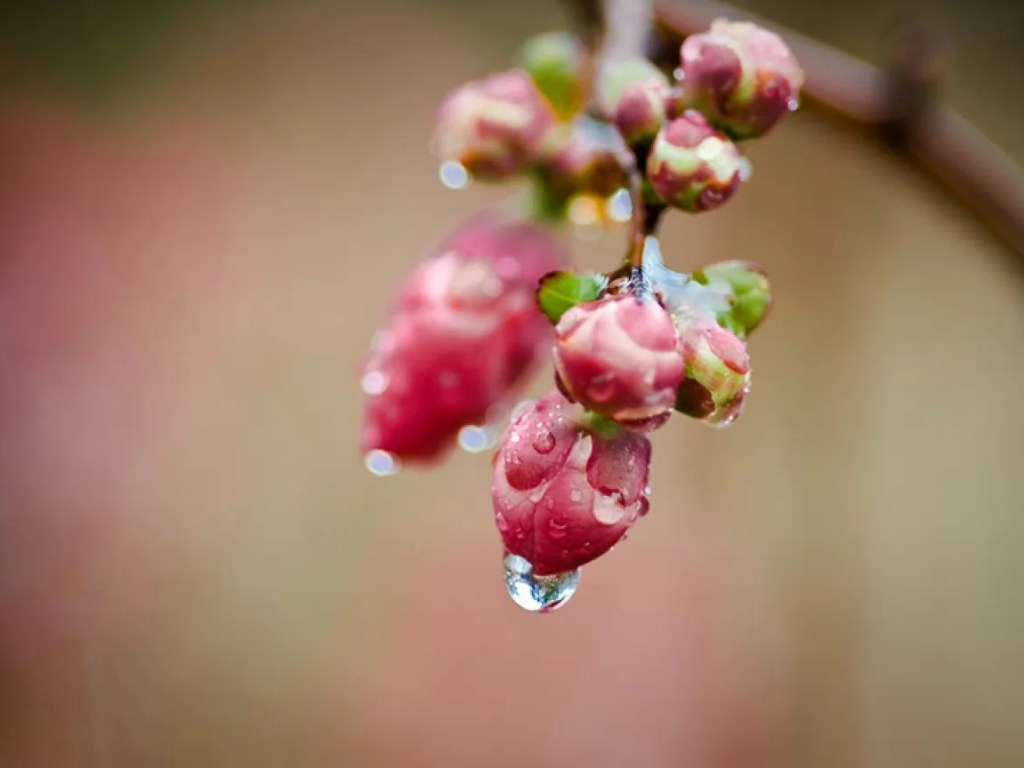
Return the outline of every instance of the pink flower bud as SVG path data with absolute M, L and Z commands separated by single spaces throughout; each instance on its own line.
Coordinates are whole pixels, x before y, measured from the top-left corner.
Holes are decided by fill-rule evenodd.
M 587 409 L 619 422 L 634 422 L 648 420 L 670 412 L 675 401 L 675 394 L 683 374 L 683 363 L 678 344 L 679 339 L 670 315 L 652 296 L 622 294 L 575 306 L 563 315 L 555 329 L 554 363 L 558 377 L 568 396 Z
M 805 76 L 790 49 L 778 35 L 749 22 L 731 22 L 720 19 L 713 23 L 710 31 L 687 38 L 682 46 L 682 85 L 689 105 L 701 110 L 726 132 L 737 138 L 748 138 L 764 135 L 789 112 L 796 108 Z
M 671 122 L 659 132 L 648 158 L 647 177 L 655 193 L 668 204 L 692 212 L 712 210 L 730 199 L 738 188 L 741 180 L 742 156 L 736 146 L 723 134 L 715 130 L 700 113 L 688 109 L 683 116 Z
M 501 222 L 494 217 L 481 217 L 460 230 L 435 257 L 419 266 L 402 289 L 387 328 L 380 332 L 362 380 L 366 397 L 361 444 L 364 451 L 382 450 L 406 459 L 430 459 L 443 452 L 463 426 L 483 423 L 490 408 L 507 397 L 545 350 L 550 338 L 550 324 L 536 306 L 534 293 L 539 277 L 565 264 L 568 258 L 550 234 L 536 225 Z
M 684 380 L 679 388 L 676 404 L 677 410 L 714 425 L 725 426 L 732 422 L 739 414 L 750 384 L 750 362 L 745 343 L 736 335 L 720 326 L 712 319 L 699 316 L 688 316 L 677 319 L 686 369 Z
M 472 175 L 482 179 L 503 179 L 517 174 L 537 159 L 550 132 L 556 124 L 552 110 L 527 73 L 521 70 L 511 70 L 481 80 L 469 82 L 449 94 L 440 107 L 435 123 L 434 144 L 437 152 L 443 160 L 460 162 Z
M 631 145 L 644 144 L 651 142 L 666 120 L 679 113 L 679 96 L 670 85 L 665 75 L 646 59 L 627 59 L 610 62 L 601 72 L 598 91 L 598 101 L 600 110 L 616 127 L 626 142 Z
M 523 407 L 505 432 L 494 460 L 492 496 L 496 522 L 507 550 L 531 562 L 534 574 L 545 575 L 570 571 L 608 551 L 649 507 L 646 493 L 651 448 L 647 438 L 621 429 L 611 436 L 588 430 L 581 422 L 581 411 L 567 402 L 557 391 Z
M 606 124 L 584 117 L 576 119 L 560 138 L 559 145 L 552 155 L 548 168 L 549 181 L 561 192 L 567 195 L 590 194 L 600 197 L 607 197 L 626 185 L 628 180 L 628 170 L 633 164 L 633 158 L 618 132 Z

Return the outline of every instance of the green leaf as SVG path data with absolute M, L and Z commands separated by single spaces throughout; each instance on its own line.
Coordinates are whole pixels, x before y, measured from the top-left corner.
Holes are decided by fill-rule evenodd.
M 729 303 L 729 309 L 717 317 L 720 324 L 742 337 L 749 335 L 762 321 L 770 308 L 772 297 L 771 287 L 763 269 L 754 262 L 733 260 L 714 263 L 693 273 L 694 280 L 725 297 Z
M 550 273 L 541 279 L 537 292 L 537 302 L 540 308 L 553 324 L 557 324 L 564 313 L 577 304 L 593 301 L 599 298 L 607 283 L 607 278 L 602 275 L 594 273 L 586 273 L 582 274 L 569 271 L 560 271 Z

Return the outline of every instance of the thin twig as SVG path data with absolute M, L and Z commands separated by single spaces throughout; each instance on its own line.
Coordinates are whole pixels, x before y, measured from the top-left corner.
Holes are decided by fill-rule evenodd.
M 1016 255 L 1024 267 L 1024 170 L 952 108 L 934 99 L 934 81 L 939 73 L 921 64 L 931 53 L 925 45 L 915 58 L 914 51 L 897 57 L 897 65 L 886 70 L 864 62 L 821 43 L 726 4 L 709 0 L 656 0 L 655 21 L 664 53 L 678 56 L 678 44 L 685 36 L 706 30 L 714 19 L 752 20 L 783 35 L 806 72 L 803 102 L 862 128 L 911 161 L 991 229 Z

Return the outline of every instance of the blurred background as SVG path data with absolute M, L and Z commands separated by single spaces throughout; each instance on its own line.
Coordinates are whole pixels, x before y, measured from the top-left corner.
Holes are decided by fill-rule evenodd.
M 667 261 L 680 270 L 722 258 L 754 258 L 769 269 L 777 294 L 775 313 L 752 343 L 756 389 L 738 426 L 720 433 L 679 418 L 655 437 L 652 511 L 622 547 L 585 569 L 578 596 L 556 615 L 526 615 L 503 594 L 486 456 L 454 455 L 434 471 L 369 476 L 355 449 L 360 403 L 357 372 L 400 276 L 471 212 L 506 199 L 503 189 L 444 190 L 425 143 L 436 103 L 456 83 L 504 67 L 523 37 L 564 24 L 556 4 L 542 0 L 165 2 L 8 0 L 0 11 L 0 766 L 526 766 L 1002 768 L 1024 765 L 1024 610 L 1021 605 L 1024 492 L 1024 274 L 1005 248 L 921 175 L 841 123 L 805 109 L 752 151 L 756 175 L 734 203 L 711 217 L 670 216 L 663 243 Z M 1024 163 L 1024 5 L 1008 2 L 751 0 L 740 5 L 869 60 L 883 61 L 898 23 L 922 20 L 950 46 L 944 95 L 989 136 Z M 608 266 L 621 254 L 622 232 L 577 235 L 573 246 L 581 264 Z

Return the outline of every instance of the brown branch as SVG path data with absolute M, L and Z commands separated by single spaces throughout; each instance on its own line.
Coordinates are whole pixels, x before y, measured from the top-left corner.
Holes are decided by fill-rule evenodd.
M 985 224 L 1012 249 L 1024 267 L 1024 172 L 1013 160 L 950 107 L 934 99 L 934 87 L 939 75 L 933 48 L 919 36 L 905 38 L 893 66 L 887 69 L 878 68 L 809 38 L 724 3 L 707 0 L 655 0 L 655 27 L 664 56 L 678 56 L 678 45 L 685 36 L 706 30 L 714 19 L 721 17 L 752 20 L 783 35 L 807 74 L 803 102 L 869 131 L 916 165 Z

